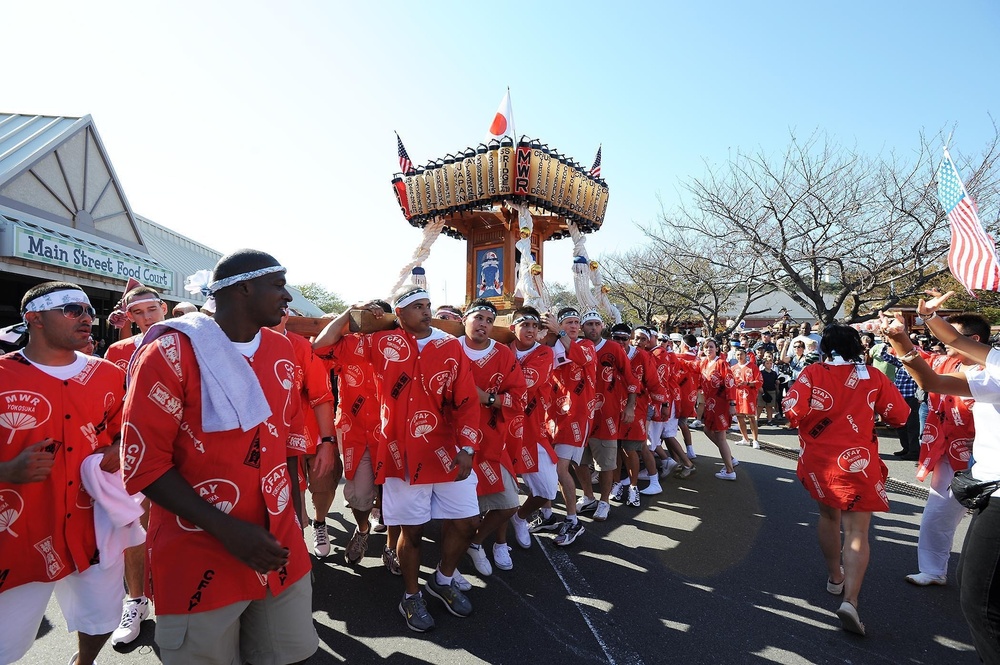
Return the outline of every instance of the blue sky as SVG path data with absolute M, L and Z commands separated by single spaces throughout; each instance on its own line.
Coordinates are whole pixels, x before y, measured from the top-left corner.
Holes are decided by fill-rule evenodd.
M 794 131 L 799 137 L 818 129 L 865 152 L 915 151 L 919 132 L 954 128 L 953 153 L 975 153 L 993 133 L 990 115 L 999 113 L 1000 3 L 985 0 L 944 4 L 927 2 L 754 3 L 444 2 L 69 2 L 19 3 L 4 9 L 7 62 L 0 111 L 54 115 L 92 115 L 134 211 L 224 252 L 248 245 L 270 251 L 288 267 L 291 282 L 318 281 L 351 301 L 385 295 L 421 237 L 402 219 L 389 184 L 397 165 L 393 129 L 398 131 L 416 164 L 480 142 L 507 86 L 511 89 L 516 128 L 589 165 L 599 144 L 612 197 L 603 229 L 587 240 L 592 258 L 641 243 L 636 225 L 654 222 L 660 207 L 679 203 L 683 182 L 741 149 L 780 154 Z M 441 237 L 426 265 L 434 302 L 464 300 L 465 243 Z M 546 280 L 569 282 L 570 240 L 546 244 Z

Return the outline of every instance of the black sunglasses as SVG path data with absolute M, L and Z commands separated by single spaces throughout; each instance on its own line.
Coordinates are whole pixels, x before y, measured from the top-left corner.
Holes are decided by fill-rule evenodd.
M 48 311 L 61 311 L 66 318 L 77 319 L 81 318 L 85 313 L 92 318 L 96 317 L 96 310 L 91 306 L 78 303 L 69 303 L 59 307 Z

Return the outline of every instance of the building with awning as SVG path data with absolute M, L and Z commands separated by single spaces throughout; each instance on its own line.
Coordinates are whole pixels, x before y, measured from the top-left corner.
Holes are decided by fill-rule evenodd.
M 106 318 L 120 298 L 129 276 L 160 291 L 169 308 L 182 300 L 201 305 L 205 298 L 184 291 L 184 278 L 201 269 L 211 269 L 222 254 L 133 212 L 91 117 L 36 116 L 0 113 L 0 326 L 19 321 L 20 298 L 28 288 L 43 281 L 62 280 L 78 283 L 88 294 L 99 316 L 94 337 L 108 337 Z M 293 308 L 307 316 L 319 316 L 323 312 L 292 289 Z

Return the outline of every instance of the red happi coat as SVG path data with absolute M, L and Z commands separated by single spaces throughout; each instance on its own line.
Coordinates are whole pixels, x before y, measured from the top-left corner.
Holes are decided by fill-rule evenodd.
M 457 339 L 435 328 L 431 328 L 431 337 L 420 351 L 413 335 L 399 328 L 374 333 L 365 337 L 366 355 L 374 368 L 383 434 L 376 456 L 375 465 L 376 482 L 382 484 L 386 477 L 409 478 L 410 484 L 426 484 L 455 481 L 457 469 L 450 468 L 460 447 L 469 446 L 478 450 L 480 440 L 478 395 L 468 359 Z
M 553 444 L 563 444 L 583 447 L 589 435 L 596 405 L 596 352 L 590 340 L 580 339 L 573 342 L 567 352 L 558 340 L 554 349 L 554 368 L 552 373 L 553 399 L 548 425 Z
M 701 380 L 697 354 L 691 351 L 681 354 L 674 354 L 673 375 L 677 388 L 677 401 L 676 414 L 679 419 L 694 418 L 696 414 L 696 408 Z
M 957 472 L 967 468 L 973 452 L 973 444 L 975 436 L 975 426 L 972 409 L 975 401 L 971 398 L 928 393 L 928 413 L 921 439 L 917 477 L 922 482 L 942 458 L 946 458 L 953 470 Z M 961 372 L 962 358 L 930 353 L 920 353 L 936 373 L 947 374 Z
M 728 362 L 724 356 L 718 356 L 713 361 L 703 357 L 698 363 L 700 376 L 700 389 L 704 394 L 705 402 L 702 420 L 706 430 L 725 431 L 731 426 L 730 402 L 733 397 L 733 379 Z
M 113 364 L 96 357 L 87 358 L 86 363 L 77 375 L 65 381 L 52 377 L 34 366 L 18 351 L 0 357 L 0 462 L 7 462 L 18 456 L 24 449 L 47 438 L 53 439 L 54 464 L 49 476 L 43 481 L 22 484 L 0 483 L 0 593 L 31 582 L 54 582 L 76 571 L 83 571 L 99 561 L 94 525 L 93 500 L 83 487 L 80 470 L 84 459 L 98 449 L 111 445 L 121 432 L 121 412 L 124 395 L 124 373 Z
M 522 446 L 527 396 L 527 387 L 524 375 L 513 352 L 507 347 L 490 340 L 490 346 L 486 355 L 478 360 L 470 360 L 471 370 L 476 386 L 486 392 L 496 394 L 496 401 L 492 407 L 480 403 L 479 414 L 479 429 L 482 434 L 480 445 L 474 457 L 474 469 L 478 477 L 477 492 L 480 496 L 504 491 L 503 477 L 500 471 L 502 466 L 514 477 L 514 470 L 510 453 Z M 463 337 L 462 342 L 466 352 L 470 351 Z
M 670 417 L 672 406 L 675 411 L 679 409 L 680 391 L 677 381 L 681 373 L 674 351 L 668 346 L 662 346 L 658 345 L 649 352 L 653 360 L 656 369 L 656 373 L 661 385 L 661 391 L 664 397 L 663 403 L 653 407 L 651 420 L 655 422 L 666 422 Z
M 344 474 L 347 479 L 353 479 L 367 447 L 373 465 L 381 435 L 381 423 L 373 368 L 367 356 L 364 335 L 353 333 L 344 336 L 333 345 L 317 349 L 316 354 L 337 374 L 338 400 L 335 424 L 339 444 L 343 457 Z
M 909 409 L 897 388 L 884 374 L 875 368 L 844 363 L 822 363 L 811 364 L 804 368 L 782 402 L 782 407 L 791 425 L 799 430 L 800 449 L 797 476 L 815 500 L 838 509 L 868 512 L 888 510 L 889 506 L 884 486 L 888 470 L 879 457 L 877 437 L 875 431 L 875 413 L 879 414 L 893 427 L 900 427 L 907 421 Z M 869 378 L 863 378 L 865 367 Z
M 139 334 L 125 339 L 120 340 L 110 345 L 104 355 L 104 359 L 114 364 L 124 371 L 127 371 L 129 362 L 142 339 L 143 335 Z
M 152 502 L 147 540 L 153 592 L 158 614 L 189 614 L 217 609 L 237 602 L 264 599 L 268 591 L 276 596 L 310 572 L 311 566 L 292 499 L 293 488 L 288 471 L 288 459 L 306 451 L 299 394 L 295 387 L 295 358 L 290 342 L 281 334 L 264 327 L 256 353 L 247 360 L 271 409 L 271 416 L 248 432 L 238 428 L 219 432 L 204 432 L 202 413 L 201 368 L 188 336 L 173 330 L 144 345 L 133 364 L 124 413 L 122 468 L 127 490 L 139 493 L 173 467 L 204 500 L 234 517 L 268 529 L 290 553 L 288 566 L 263 576 L 237 559 L 214 537 L 156 503 Z
M 646 418 L 647 411 L 652 404 L 654 413 L 659 413 L 666 398 L 665 391 L 657 368 L 661 366 L 648 351 L 629 345 L 627 353 L 631 371 L 640 389 L 636 392 L 635 417 L 632 423 L 623 426 L 619 439 L 624 440 L 645 442 L 647 437 Z
M 759 368 L 755 362 L 749 361 L 746 365 L 735 364 L 730 367 L 734 383 L 734 388 L 737 414 L 757 415 L 757 401 L 763 382 Z
M 550 380 L 553 369 L 553 349 L 543 344 L 536 343 L 532 349 L 519 362 L 526 384 L 527 395 L 522 436 L 514 442 L 514 446 L 508 445 L 514 469 L 519 474 L 538 472 L 538 444 L 542 445 L 554 464 L 557 460 L 556 456 L 549 440 L 546 425 L 546 415 L 551 405 L 552 391 Z M 516 354 L 515 342 L 511 342 L 510 349 Z
M 621 438 L 622 430 L 622 418 L 627 401 L 628 395 L 638 393 L 639 386 L 624 350 L 619 344 L 603 339 L 595 348 L 597 356 L 596 397 L 596 409 L 591 436 L 599 439 L 614 440 Z M 645 412 L 640 413 L 636 408 L 636 420 L 644 420 Z
M 285 336 L 292 345 L 296 363 L 295 384 L 300 396 L 306 442 L 306 454 L 315 454 L 320 434 L 317 420 L 314 409 L 321 404 L 333 402 L 332 389 L 329 372 L 322 361 L 313 351 L 311 343 L 300 335 L 288 331 Z

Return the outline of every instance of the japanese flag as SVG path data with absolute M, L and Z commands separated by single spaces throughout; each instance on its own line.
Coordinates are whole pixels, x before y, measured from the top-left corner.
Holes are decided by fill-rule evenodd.
M 505 137 L 509 137 L 515 144 L 517 141 L 515 131 L 509 91 L 509 88 L 500 103 L 499 107 L 486 135 L 484 143 L 493 140 L 501 140 Z

